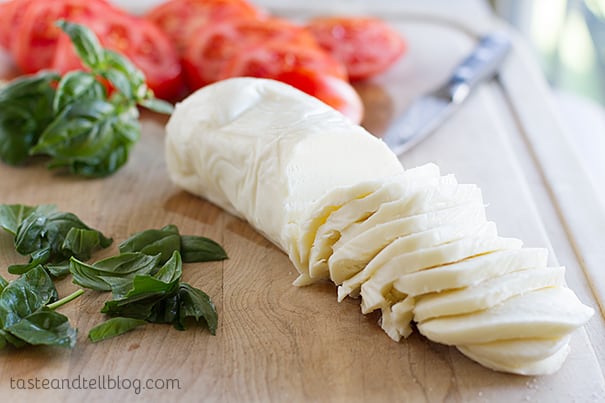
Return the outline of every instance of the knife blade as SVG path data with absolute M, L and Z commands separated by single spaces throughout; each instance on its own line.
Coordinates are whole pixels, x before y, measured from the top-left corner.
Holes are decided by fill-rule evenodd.
M 453 71 L 448 81 L 434 90 L 414 100 L 404 113 L 390 125 L 382 139 L 397 155 L 401 155 L 425 138 L 444 122 L 468 97 L 473 90 L 481 83 L 494 77 L 503 61 L 511 48 L 511 41 L 505 33 L 497 32 L 482 36 L 477 45 L 473 50 Z

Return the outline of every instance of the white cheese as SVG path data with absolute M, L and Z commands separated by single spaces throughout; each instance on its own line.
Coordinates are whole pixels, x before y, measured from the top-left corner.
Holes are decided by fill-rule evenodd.
M 429 294 L 416 298 L 416 306 L 414 310 L 414 320 L 420 322 L 433 318 L 454 315 L 458 315 L 490 308 L 514 296 L 530 291 L 551 286 L 564 286 L 564 275 L 565 271 L 563 267 L 540 267 L 508 273 L 498 277 L 494 277 L 469 287 L 438 293 Z
M 338 300 L 342 301 L 346 296 L 357 294 L 362 284 L 370 278 L 377 268 L 385 262 L 377 260 L 369 264 L 376 255 L 396 239 L 443 226 L 456 227 L 460 235 L 468 235 L 486 221 L 485 210 L 482 203 L 473 202 L 435 211 L 429 212 L 385 222 L 367 230 L 345 243 L 335 245 L 333 254 L 329 259 L 329 265 L 332 278 L 343 279 L 342 284 L 338 289 Z M 389 259 L 386 251 L 383 258 Z
M 375 259 L 383 253 L 387 255 L 381 260 L 385 261 L 361 287 L 362 302 L 361 307 L 363 313 L 369 313 L 387 303 L 385 296 L 392 288 L 393 283 L 402 275 L 455 262 L 474 256 L 498 250 L 520 248 L 522 244 L 519 240 L 511 238 L 503 238 L 495 236 L 495 227 L 492 222 L 488 222 L 482 229 L 472 236 L 467 237 L 445 244 L 416 250 L 411 252 L 399 253 L 396 247 L 391 247 L 397 243 L 393 243 L 383 250 Z
M 565 336 L 586 322 L 595 313 L 592 309 L 582 304 L 570 289 L 563 287 L 551 287 L 529 292 L 513 297 L 498 305 L 486 310 L 462 315 L 443 317 L 428 320 L 417 325 L 420 332 L 432 340 L 441 343 L 449 345 L 462 345 L 486 343 L 500 340 L 534 338 L 556 338 Z
M 293 251 L 300 235 L 299 228 L 313 211 L 308 211 L 317 200 L 338 188 L 347 188 L 364 182 L 402 173 L 403 169 L 398 159 L 383 142 L 320 101 L 288 85 L 276 81 L 250 78 L 233 78 L 201 89 L 177 105 L 166 127 L 166 162 L 172 180 L 178 185 L 191 192 L 202 196 L 233 214 L 245 219 L 273 242 L 289 254 Z
M 417 295 L 465 287 L 474 285 L 492 277 L 496 277 L 506 273 L 534 267 L 546 267 L 548 251 L 543 248 L 524 248 L 520 249 L 502 250 L 466 259 L 453 264 L 449 264 L 426 270 L 400 276 L 393 284 L 395 289 L 404 294 Z
M 438 168 L 431 164 L 406 171 L 385 144 L 320 101 L 285 84 L 266 79 L 234 78 L 203 87 L 177 106 L 166 128 L 166 163 L 171 178 L 177 185 L 214 203 L 233 214 L 244 219 L 286 253 L 300 273 L 294 284 L 303 286 L 327 277 L 339 285 L 338 300 L 360 292 L 362 313 L 382 309 L 381 326 L 394 341 L 411 334 L 413 320 L 421 333 L 433 341 L 456 346 L 463 354 L 492 369 L 522 374 L 547 374 L 559 368 L 568 353 L 568 335 L 587 321 L 595 311 L 583 305 L 563 283 L 563 269 L 546 269 L 546 249 L 522 249 L 520 240 L 499 237 L 495 224 L 487 221 L 481 192 L 476 185 L 458 184 L 453 175 L 440 176 Z

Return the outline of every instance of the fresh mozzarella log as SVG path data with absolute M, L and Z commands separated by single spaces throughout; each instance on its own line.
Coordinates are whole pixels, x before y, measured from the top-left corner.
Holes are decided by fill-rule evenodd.
M 432 340 L 441 343 L 451 345 L 462 345 L 486 343 L 500 340 L 534 338 L 554 338 L 566 336 L 574 330 L 585 323 L 593 314 L 593 310 L 580 303 L 573 291 L 564 287 L 549 287 L 521 294 L 509 299 L 502 303 L 491 308 L 477 312 L 461 315 L 442 317 L 428 320 L 417 325 L 420 332 Z
M 485 209 L 482 203 L 472 202 L 449 208 L 411 216 L 398 219 L 378 225 L 363 232 L 347 242 L 335 244 L 333 253 L 329 260 L 329 267 L 333 280 L 346 278 L 338 289 L 338 300 L 342 301 L 346 296 L 357 295 L 362 284 L 370 278 L 378 267 L 383 263 L 379 260 L 371 261 L 375 256 L 387 246 L 397 239 L 446 225 L 458 228 L 461 234 L 468 234 L 486 222 Z M 335 281 L 337 285 L 341 281 Z
M 418 272 L 402 275 L 394 282 L 394 288 L 402 293 L 412 295 L 419 295 L 453 289 L 457 289 L 474 285 L 492 277 L 497 277 L 507 273 L 527 269 L 533 267 L 545 267 L 547 263 L 547 250 L 543 248 L 521 248 L 523 249 L 503 250 L 478 256 L 461 261 Z
M 265 79 L 235 78 L 208 85 L 178 105 L 167 126 L 166 149 L 167 168 L 174 183 L 247 221 L 287 254 L 299 272 L 295 285 L 305 285 L 328 277 L 339 285 L 339 299 L 361 292 L 363 313 L 380 308 L 382 329 L 394 340 L 409 336 L 414 320 L 420 332 L 433 341 L 456 346 L 465 355 L 492 369 L 524 374 L 546 374 L 558 369 L 567 355 L 569 334 L 587 321 L 594 312 L 582 304 L 572 291 L 562 285 L 563 269 L 546 269 L 546 249 L 522 249 L 520 240 L 498 237 L 495 224 L 487 221 L 481 193 L 475 185 L 458 184 L 452 175 L 442 176 L 434 164 L 404 171 L 396 157 L 382 142 L 318 100 L 282 83 Z
M 441 293 L 429 294 L 416 298 L 416 305 L 414 311 L 414 318 L 418 323 L 431 318 L 458 315 L 490 308 L 510 298 L 523 293 L 546 287 L 564 285 L 564 275 L 565 271 L 563 267 L 538 267 L 525 270 L 512 272 L 499 277 L 493 277 L 475 285 L 460 289 L 454 289 Z
M 235 215 L 243 218 L 296 260 L 297 246 L 303 224 L 315 213 L 316 201 L 337 189 L 344 189 L 348 199 L 362 196 L 366 189 L 356 187 L 365 182 L 401 174 L 403 168 L 397 158 L 384 143 L 359 126 L 355 125 L 338 112 L 311 96 L 303 96 L 301 91 L 276 81 L 250 78 L 235 78 L 206 87 L 178 104 L 167 125 L 166 160 L 171 179 L 178 185 L 191 192 L 200 195 Z M 300 282 L 305 284 L 308 274 L 302 265 L 297 264 L 301 277 Z

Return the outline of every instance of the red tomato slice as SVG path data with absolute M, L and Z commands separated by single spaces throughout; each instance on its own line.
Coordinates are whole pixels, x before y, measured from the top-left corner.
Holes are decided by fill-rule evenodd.
M 18 67 L 25 73 L 33 73 L 50 66 L 61 30 L 54 25 L 57 19 L 92 18 L 110 19 L 114 16 L 122 14 L 102 0 L 55 0 L 51 1 L 45 0 L 32 0 L 26 8 L 23 16 L 11 50 Z
M 288 21 L 276 18 L 262 20 L 254 19 L 229 20 L 221 23 L 200 27 L 189 40 L 183 58 L 183 66 L 188 84 L 193 90 L 223 78 L 222 72 L 226 65 L 230 63 L 232 58 L 245 50 L 250 49 L 272 40 L 280 40 L 284 43 L 312 48 L 319 48 L 313 37 L 306 29 Z
M 350 119 L 354 123 L 358 124 L 362 121 L 364 110 L 363 104 L 361 98 L 352 86 L 346 81 L 333 76 L 300 69 L 284 72 L 279 74 L 274 78 L 291 85 L 306 93 L 315 97 L 337 110 Z
M 282 39 L 275 39 L 259 46 L 241 51 L 235 55 L 224 67 L 221 71 L 219 79 L 240 76 L 248 76 L 264 78 L 275 78 L 284 73 L 295 71 L 315 72 L 320 74 L 333 76 L 342 79 L 346 79 L 346 71 L 343 65 L 338 62 L 320 48 L 290 44 Z
M 346 65 L 350 80 L 360 80 L 369 78 L 385 71 L 405 52 L 406 44 L 401 36 L 384 22 L 378 19 L 366 17 L 325 17 L 312 20 L 308 23 L 308 27 L 322 47 L 328 51 L 338 60 Z
M 178 51 L 182 53 L 187 45 L 189 40 L 200 27 L 215 24 L 229 19 L 252 18 L 256 18 L 262 15 L 261 11 L 246 1 L 244 0 L 171 0 L 157 6 L 147 13 L 145 17 L 161 28 L 170 38 L 176 46 Z
M 154 92 L 157 97 L 169 100 L 174 100 L 183 94 L 184 84 L 179 59 L 175 49 L 166 35 L 152 23 L 143 19 L 127 15 L 114 15 L 110 21 L 93 18 L 76 19 L 75 22 L 81 22 L 89 27 L 99 38 L 102 45 L 107 48 L 123 54 L 145 73 L 147 84 Z M 52 65 L 53 69 L 62 73 L 83 68 L 67 35 L 61 34 L 56 49 Z
M 4 3 L 0 3 L 0 46 L 9 51 L 17 32 L 19 31 L 19 27 L 23 16 L 29 4 L 33 0 L 12 0 Z

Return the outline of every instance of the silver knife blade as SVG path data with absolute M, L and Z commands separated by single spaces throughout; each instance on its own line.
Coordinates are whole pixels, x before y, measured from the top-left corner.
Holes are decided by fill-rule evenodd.
M 509 50 L 511 45 L 508 36 L 502 33 L 492 33 L 481 38 L 477 46 L 455 69 L 447 82 L 433 91 L 416 99 L 406 110 L 403 114 L 390 125 L 382 139 L 398 156 L 404 153 L 429 135 L 447 119 L 463 102 L 478 84 L 494 76 Z

